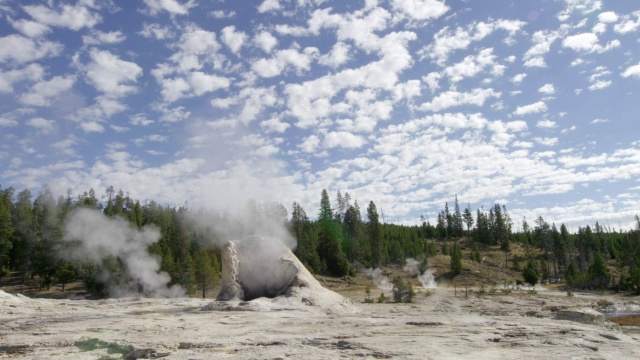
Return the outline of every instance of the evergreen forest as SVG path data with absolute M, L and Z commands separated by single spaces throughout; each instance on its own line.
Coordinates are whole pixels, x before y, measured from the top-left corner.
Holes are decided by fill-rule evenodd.
M 504 252 L 507 266 L 522 272 L 523 279 L 533 284 L 542 281 L 564 284 L 570 288 L 603 289 L 640 293 L 640 218 L 635 217 L 635 228 L 626 230 L 612 230 L 597 223 L 581 225 L 575 233 L 570 233 L 564 224 L 548 223 L 541 215 L 532 221 L 521 219 L 516 227 L 504 205 L 496 204 L 488 209 L 461 208 L 456 195 L 450 207 L 446 202 L 433 223 L 423 218 L 420 225 L 408 226 L 387 223 L 372 200 L 363 208 L 347 193 L 337 192 L 332 203 L 328 191 L 323 190 L 320 195 L 320 208 L 314 211 L 312 219 L 301 205 L 293 202 L 290 215 L 283 204 L 250 202 L 251 213 L 245 215 L 254 224 L 274 224 L 285 229 L 298 242 L 294 252 L 306 267 L 313 273 L 344 278 L 366 268 L 377 268 L 392 264 L 403 264 L 406 258 L 422 259 L 439 254 L 451 256 L 451 269 L 453 276 L 463 271 L 461 261 L 481 261 L 477 245 L 497 247 Z M 220 280 L 220 254 L 210 236 L 194 223 L 192 215 L 211 217 L 211 224 L 233 223 L 234 219 L 230 214 L 192 210 L 187 207 L 164 206 L 152 201 L 143 203 L 110 186 L 102 195 L 92 189 L 74 197 L 70 191 L 57 199 L 46 185 L 36 196 L 29 190 L 16 191 L 12 188 L 0 188 L 0 276 L 16 276 L 23 280 L 36 280 L 42 289 L 81 281 L 89 292 L 99 296 L 109 296 L 112 287 L 128 281 L 123 262 L 116 256 L 104 259 L 99 262 L 65 256 L 73 252 L 74 242 L 64 241 L 66 216 L 76 208 L 96 209 L 107 217 L 125 219 L 133 228 L 140 229 L 151 226 L 159 231 L 160 239 L 149 245 L 147 251 L 157 259 L 161 270 L 170 275 L 170 284 L 178 284 L 191 296 L 215 296 L 207 292 Z M 257 230 L 239 224 L 234 230 L 226 230 L 225 236 L 246 236 Z M 473 251 L 462 253 L 458 242 L 464 241 L 473 243 Z M 524 255 L 515 255 L 510 252 L 514 243 L 526 248 Z

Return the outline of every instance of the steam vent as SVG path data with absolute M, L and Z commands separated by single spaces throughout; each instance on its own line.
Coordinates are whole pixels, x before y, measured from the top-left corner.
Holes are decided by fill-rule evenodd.
M 306 305 L 313 305 L 325 307 L 349 307 L 349 302 L 340 295 L 322 287 L 319 283 L 296 257 L 292 251 L 277 241 L 268 241 L 259 236 L 250 236 L 242 240 L 228 241 L 222 249 L 222 286 L 216 300 L 221 301 L 239 300 L 250 301 L 259 298 L 271 298 L 275 301 L 282 300 L 301 302 Z

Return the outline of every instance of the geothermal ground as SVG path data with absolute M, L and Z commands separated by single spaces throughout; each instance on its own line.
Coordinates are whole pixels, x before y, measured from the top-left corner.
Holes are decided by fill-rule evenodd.
M 466 295 L 459 287 L 439 287 L 428 295 L 422 289 L 412 304 L 363 304 L 364 291 L 352 289 L 349 282 L 343 282 L 343 286 L 334 288 L 348 297 L 347 306 L 327 307 L 308 305 L 295 298 L 257 299 L 246 303 L 214 302 L 210 299 L 181 298 L 173 299 L 130 298 L 97 300 L 81 300 L 32 298 L 0 291 L 0 358 L 59 359 L 163 358 L 170 359 L 330 359 L 343 358 L 384 359 L 635 359 L 640 358 L 640 334 L 632 328 L 621 328 L 603 318 L 598 311 L 638 311 L 638 297 L 576 293 L 570 298 L 566 292 L 539 289 L 536 293 L 525 290 L 495 290 L 479 296 L 477 287 Z M 376 289 L 372 295 L 377 296 L 380 291 Z

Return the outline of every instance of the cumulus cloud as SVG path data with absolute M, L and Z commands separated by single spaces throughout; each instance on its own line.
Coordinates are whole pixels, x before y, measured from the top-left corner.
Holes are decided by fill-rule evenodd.
M 184 3 L 182 3 L 176 0 L 144 0 L 144 2 L 147 6 L 149 11 L 152 15 L 156 15 L 162 11 L 166 11 L 173 15 L 184 15 L 188 14 L 190 8 L 196 6 L 195 0 L 190 0 Z
M 621 76 L 626 78 L 631 77 L 633 77 L 640 78 L 640 63 L 629 67 L 623 72 L 622 72 Z
M 611 11 L 606 11 L 608 12 L 603 12 L 598 15 L 598 20 L 603 23 L 614 23 L 618 21 L 619 17 L 615 12 Z
M 224 28 L 223 27 L 222 32 L 221 39 L 226 46 L 235 54 L 237 54 L 243 46 L 248 37 L 245 33 L 240 31 L 236 31 L 235 26 L 228 26 Z
M 433 35 L 434 40 L 431 44 L 420 50 L 418 54 L 423 58 L 427 57 L 433 59 L 439 66 L 444 66 L 450 54 L 457 50 L 465 49 L 473 42 L 480 41 L 488 36 L 496 30 L 503 30 L 512 35 L 519 31 L 525 22 L 517 20 L 504 20 L 500 19 L 490 23 L 476 22 L 469 24 L 466 28 L 460 27 L 453 29 L 446 26 Z
M 51 104 L 51 101 L 54 97 L 59 96 L 70 90 L 75 82 L 75 76 L 56 76 L 49 80 L 45 81 L 41 81 L 33 85 L 29 92 L 25 93 L 20 96 L 20 100 L 23 104 L 37 106 L 47 106 Z
M 23 6 L 24 11 L 30 15 L 33 19 L 42 24 L 57 27 L 61 27 L 76 31 L 86 27 L 91 28 L 102 21 L 102 17 L 98 14 L 79 4 L 74 5 L 64 4 L 55 9 L 42 5 L 33 5 Z
M 53 130 L 54 128 L 55 122 L 54 120 L 50 120 L 40 117 L 35 117 L 37 118 L 32 118 L 26 121 L 26 125 L 27 125 L 43 132 L 49 132 Z
M 554 86 L 552 85 L 554 84 L 547 83 L 538 89 L 538 92 L 549 95 L 555 94 L 556 91 Z
M 14 20 L 8 16 L 7 18 L 12 27 L 24 35 L 31 38 L 40 38 L 47 34 L 51 32 L 51 28 L 44 24 L 34 21 L 24 19 Z
M 446 5 L 444 1 L 436 0 L 393 0 L 392 3 L 393 9 L 400 12 L 405 16 L 417 20 L 425 20 L 436 19 L 442 16 L 451 9 Z
M 350 56 L 349 53 L 351 49 L 349 45 L 343 42 L 336 42 L 329 53 L 323 55 L 319 58 L 318 63 L 334 68 L 336 68 L 344 64 L 350 60 Z
M 120 31 L 106 32 L 98 31 L 94 31 L 89 35 L 83 36 L 83 42 L 87 45 L 113 44 L 122 43 L 127 37 Z
M 264 0 L 257 8 L 258 12 L 262 13 L 276 11 L 274 10 L 279 10 L 281 7 L 279 0 Z
M 596 52 L 598 53 L 602 53 L 618 47 L 620 46 L 620 40 L 613 40 L 605 46 L 599 45 L 599 40 L 596 34 L 592 33 L 582 33 L 575 35 L 569 36 L 564 39 L 562 43 L 563 47 L 571 49 L 575 51 L 590 53 Z
M 323 140 L 322 144 L 324 148 L 358 148 L 364 145 L 365 141 L 362 137 L 348 132 L 342 131 L 336 132 L 331 132 L 326 135 Z
M 276 51 L 273 58 L 265 59 L 259 59 L 252 64 L 252 70 L 261 77 L 265 77 L 266 78 L 278 76 L 290 66 L 299 71 L 309 70 L 313 60 L 318 51 L 317 48 L 312 47 L 308 47 L 301 52 L 296 49 L 288 49 Z
M 30 39 L 16 34 L 12 34 L 4 37 L 0 37 L 0 63 L 8 61 L 17 64 L 21 64 L 48 57 L 58 56 L 64 47 L 61 43 L 47 41 Z
M 541 120 L 536 123 L 536 126 L 540 128 L 549 128 L 547 129 L 555 128 L 557 127 L 557 123 L 555 121 L 544 119 L 546 120 Z
M 146 38 L 153 38 L 157 40 L 163 40 L 173 38 L 174 34 L 172 30 L 167 26 L 163 26 L 159 24 L 155 24 L 144 23 L 142 29 L 137 33 Z
M 521 73 L 514 76 L 510 79 L 511 82 L 515 84 L 520 84 L 527 76 L 527 74 L 525 73 Z
M 620 19 L 620 22 L 614 25 L 614 31 L 620 34 L 625 34 L 629 33 L 634 32 L 640 27 L 640 11 L 636 11 L 631 14 L 622 16 Z
M 99 91 L 109 96 L 116 97 L 120 97 L 138 90 L 133 84 L 142 73 L 142 68 L 133 62 L 122 60 L 117 56 L 105 50 L 91 49 L 90 56 L 92 60 L 86 67 L 86 75 L 90 83 Z
M 515 115 L 520 115 L 518 116 L 545 112 L 549 109 L 548 108 L 545 102 L 541 101 L 539 101 L 534 103 L 517 107 L 517 108 L 514 112 Z
M 448 91 L 441 93 L 430 102 L 423 103 L 419 108 L 420 110 L 427 111 L 432 111 L 436 112 L 453 107 L 466 105 L 483 106 L 486 100 L 493 98 L 499 98 L 502 94 L 490 88 L 485 89 L 477 88 L 468 92 Z
M 299 148 L 303 151 L 307 153 L 312 153 L 316 151 L 320 144 L 320 139 L 315 135 L 311 135 L 307 137 L 300 143 Z
M 273 36 L 270 32 L 266 31 L 260 31 L 254 38 L 254 43 L 267 53 L 270 53 L 274 47 L 278 44 L 277 38 Z

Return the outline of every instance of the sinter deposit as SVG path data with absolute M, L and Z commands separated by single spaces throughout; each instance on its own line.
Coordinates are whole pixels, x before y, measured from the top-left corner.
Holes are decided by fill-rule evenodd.
M 277 241 L 270 241 L 259 236 L 250 236 L 242 240 L 227 241 L 222 250 L 222 285 L 216 301 L 249 301 L 260 298 L 271 298 L 271 304 L 312 305 L 334 310 L 352 310 L 350 302 L 338 294 L 323 287 L 319 283 L 297 258 L 292 251 Z M 216 308 L 215 303 L 209 308 Z

